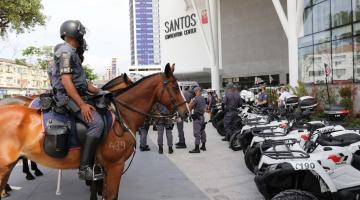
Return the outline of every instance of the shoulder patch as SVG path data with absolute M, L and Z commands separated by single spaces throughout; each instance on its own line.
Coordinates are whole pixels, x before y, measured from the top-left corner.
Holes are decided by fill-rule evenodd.
M 70 62 L 71 54 L 68 52 L 63 52 L 61 55 L 61 65 L 60 70 L 61 68 L 61 74 L 66 73 L 72 73 L 72 70 Z
M 70 53 L 66 52 L 64 52 L 64 54 L 63 52 L 61 56 L 62 58 L 63 66 L 64 68 L 69 67 L 70 67 Z

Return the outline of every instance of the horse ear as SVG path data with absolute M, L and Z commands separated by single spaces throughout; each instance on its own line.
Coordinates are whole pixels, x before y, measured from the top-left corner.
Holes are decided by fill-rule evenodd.
M 165 72 L 166 77 L 168 77 L 172 76 L 172 69 L 170 65 L 170 63 L 167 63 L 165 67 L 164 74 Z
M 175 70 L 175 63 L 173 63 L 171 67 L 172 74 Z
M 123 75 L 124 82 L 127 84 L 129 83 L 129 78 L 125 72 Z

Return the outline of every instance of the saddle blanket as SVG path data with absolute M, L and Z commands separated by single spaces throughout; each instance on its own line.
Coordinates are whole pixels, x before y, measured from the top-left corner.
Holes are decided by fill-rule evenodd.
M 42 120 L 43 130 L 45 130 L 45 127 L 47 123 L 50 119 L 55 120 L 68 124 L 69 128 L 69 147 L 72 149 L 80 148 L 80 144 L 77 133 L 76 126 L 76 120 L 74 117 L 67 113 L 63 114 L 55 112 L 54 111 L 50 109 L 49 111 L 43 111 L 41 117 L 42 115 Z M 109 131 L 114 123 L 115 117 L 111 111 L 107 111 L 105 115 L 106 119 L 106 126 Z M 30 103 L 29 108 L 37 109 L 41 109 L 40 98 L 36 98 Z

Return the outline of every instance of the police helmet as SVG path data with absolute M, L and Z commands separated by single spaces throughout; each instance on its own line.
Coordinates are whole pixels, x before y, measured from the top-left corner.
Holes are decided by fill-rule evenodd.
M 60 35 L 63 40 L 64 40 L 65 36 L 68 36 L 76 38 L 78 40 L 82 40 L 84 35 L 86 34 L 86 31 L 85 27 L 80 21 L 76 20 L 68 20 L 63 23 L 60 28 Z

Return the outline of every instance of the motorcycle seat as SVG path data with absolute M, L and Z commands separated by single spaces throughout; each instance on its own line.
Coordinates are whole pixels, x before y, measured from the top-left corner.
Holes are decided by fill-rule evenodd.
M 336 146 L 343 147 L 360 141 L 360 135 L 353 133 L 349 133 L 345 134 L 332 137 L 334 136 L 332 136 L 322 137 L 318 138 L 318 143 L 322 146 Z

